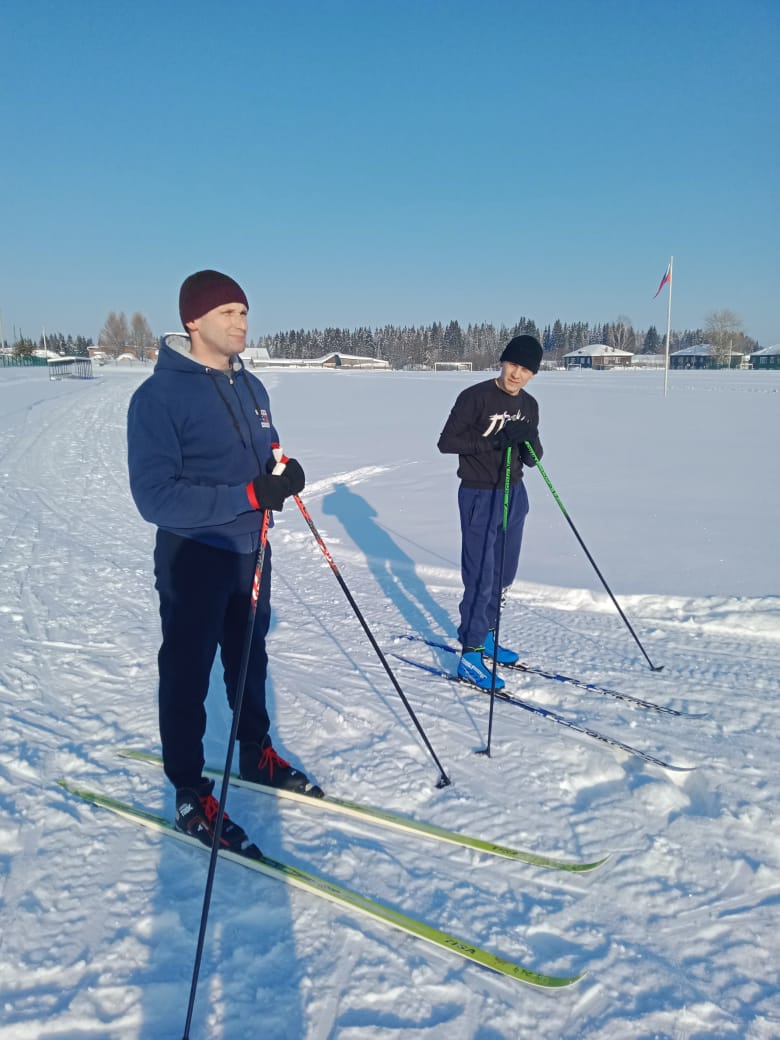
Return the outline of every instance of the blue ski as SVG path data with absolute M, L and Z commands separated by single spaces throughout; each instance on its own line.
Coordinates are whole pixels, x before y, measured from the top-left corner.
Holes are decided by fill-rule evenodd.
M 560 715 L 540 706 L 529 703 L 501 689 L 495 692 L 495 699 L 515 706 L 555 722 L 567 728 L 593 738 L 605 744 L 668 770 L 681 772 L 690 771 L 695 767 L 677 766 L 609 736 L 579 725 Z M 486 690 L 468 683 L 444 669 L 407 658 L 394 652 L 394 657 L 406 664 L 417 668 L 437 677 L 452 681 L 490 696 L 490 690 Z
M 623 692 L 555 672 L 551 672 L 519 661 L 514 664 L 500 664 L 500 668 L 508 668 L 525 673 L 571 685 L 583 690 L 608 696 L 618 699 L 637 707 L 687 719 L 698 719 L 706 717 L 706 713 L 693 714 L 645 700 Z M 411 634 L 399 634 L 395 638 L 416 642 L 453 654 L 460 653 L 456 648 L 446 643 Z

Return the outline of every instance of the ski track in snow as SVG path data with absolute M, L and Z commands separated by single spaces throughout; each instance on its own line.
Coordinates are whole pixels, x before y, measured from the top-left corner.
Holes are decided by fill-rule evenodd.
M 472 754 L 486 741 L 487 698 L 387 658 L 454 784 L 437 791 L 437 770 L 303 519 L 289 502 L 272 532 L 274 581 L 269 698 L 276 746 L 334 795 L 366 801 L 503 843 L 572 858 L 612 857 L 593 875 L 560 875 L 230 790 L 229 810 L 270 854 L 315 871 L 543 972 L 590 972 L 571 990 L 548 994 L 502 978 L 361 916 L 226 863 L 219 864 L 191 1037 L 242 1038 L 250 1021 L 270 1040 L 382 1040 L 400 1035 L 437 1040 L 499 1040 L 527 1036 L 598 1040 L 729 1038 L 767 1040 L 780 1034 L 776 965 L 780 924 L 780 838 L 777 829 L 780 602 L 779 598 L 635 594 L 619 597 L 650 655 L 665 667 L 652 674 L 603 592 L 518 581 L 510 595 L 501 634 L 535 664 L 708 717 L 691 721 L 642 711 L 608 697 L 531 676 L 507 675 L 510 689 L 579 723 L 695 769 L 670 774 L 497 701 L 491 759 Z M 175 1037 L 182 1033 L 208 860 L 196 851 L 148 835 L 103 811 L 80 804 L 55 785 L 61 776 L 170 815 L 173 796 L 157 769 L 117 757 L 122 747 L 156 748 L 157 605 L 151 570 L 153 530 L 136 516 L 126 483 L 124 427 L 128 398 L 144 373 L 130 369 L 86 383 L 42 383 L 37 374 L 0 377 L 0 630 L 3 739 L 0 749 L 0 1039 Z M 332 399 L 316 411 L 313 374 L 268 374 L 276 421 L 310 387 L 308 418 L 290 425 L 312 478 L 302 497 L 383 649 L 452 669 L 453 656 L 395 638 L 412 629 L 453 642 L 461 579 L 447 547 L 431 544 L 415 558 L 427 535 L 414 524 L 414 504 L 442 515 L 441 496 L 416 494 L 431 465 L 413 452 L 427 427 L 385 449 L 382 428 L 350 457 L 318 442 L 324 416 L 359 406 L 376 422 L 400 388 L 409 416 L 435 392 L 441 421 L 462 381 L 416 374 L 361 379 L 357 406 L 349 378 L 321 375 Z M 230 720 L 216 667 L 209 702 L 207 758 L 219 767 Z M 453 467 L 437 487 L 452 497 Z

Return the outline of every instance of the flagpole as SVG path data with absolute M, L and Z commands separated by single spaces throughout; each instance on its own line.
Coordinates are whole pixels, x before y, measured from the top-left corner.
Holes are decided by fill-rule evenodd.
M 670 346 L 671 312 L 673 269 L 673 257 L 671 255 L 669 265 L 669 284 L 666 339 L 665 362 L 664 396 L 666 397 L 668 393 L 668 378 L 669 368 Z

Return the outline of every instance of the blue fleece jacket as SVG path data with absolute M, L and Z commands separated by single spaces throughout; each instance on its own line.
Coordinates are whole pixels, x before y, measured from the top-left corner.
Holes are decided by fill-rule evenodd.
M 163 341 L 153 374 L 133 393 L 128 412 L 128 464 L 132 496 L 143 518 L 163 529 L 232 552 L 251 552 L 257 549 L 262 514 L 252 508 L 246 493 L 246 484 L 267 468 L 278 436 L 272 422 L 267 391 L 261 382 L 247 371 L 238 357 L 233 358 L 231 372 L 210 369 Z

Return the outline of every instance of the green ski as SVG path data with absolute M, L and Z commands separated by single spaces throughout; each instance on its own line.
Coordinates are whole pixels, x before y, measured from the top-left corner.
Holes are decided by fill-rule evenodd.
M 552 976 L 538 973 L 442 931 L 372 899 L 319 876 L 263 855 L 258 859 L 245 856 L 222 849 L 218 856 L 384 922 L 436 946 L 447 950 L 501 974 L 532 985 L 545 988 L 560 988 L 575 984 L 585 973 L 572 976 Z M 176 830 L 170 821 L 158 815 L 96 792 L 76 786 L 65 780 L 59 780 L 59 785 L 71 794 L 91 804 L 102 807 L 160 834 L 176 838 L 205 852 L 211 852 L 208 847 Z
M 308 809 L 329 811 L 428 838 L 549 869 L 570 872 L 588 872 L 602 865 L 608 857 L 604 857 L 594 862 L 572 862 L 496 844 L 484 839 L 459 833 L 394 812 L 367 805 L 328 796 L 319 798 L 258 784 L 242 779 L 234 772 L 231 776 L 232 784 L 276 797 L 291 800 Z M 163 763 L 159 755 L 139 750 L 127 750 L 120 752 L 121 756 L 159 766 Z M 206 768 L 203 772 L 208 776 L 221 781 L 224 772 Z

